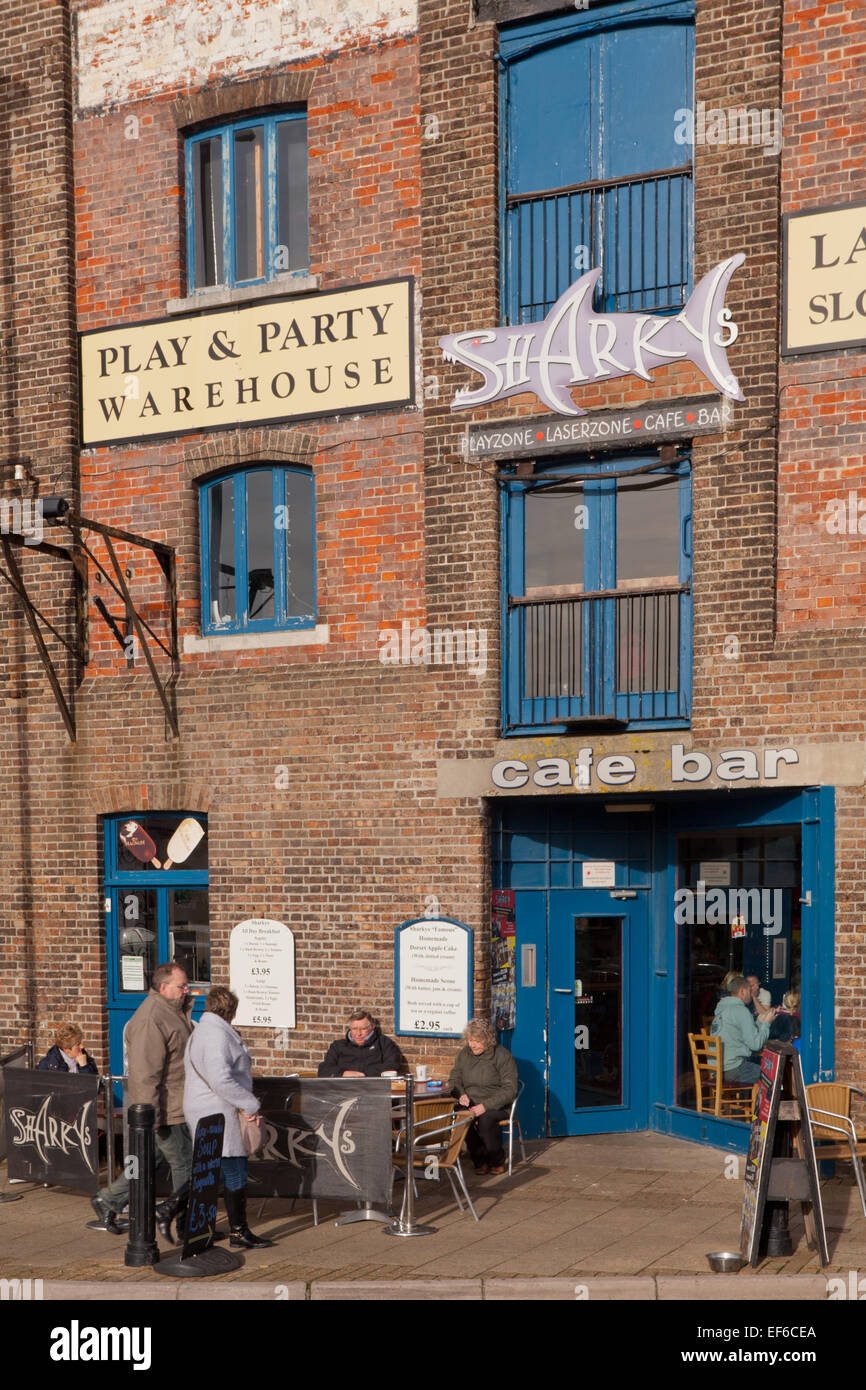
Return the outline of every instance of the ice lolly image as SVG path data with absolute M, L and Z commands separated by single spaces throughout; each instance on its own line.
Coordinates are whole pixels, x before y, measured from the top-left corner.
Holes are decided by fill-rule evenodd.
M 119 832 L 120 841 L 136 859 L 143 863 L 150 863 L 158 870 L 161 866 L 160 861 L 155 857 L 156 847 L 150 836 L 135 821 L 130 821 L 123 824 Z
M 179 825 L 170 840 L 167 847 L 167 857 L 163 866 L 166 870 L 170 869 L 173 863 L 184 863 L 204 836 L 204 830 L 199 822 L 191 818 L 186 818 Z

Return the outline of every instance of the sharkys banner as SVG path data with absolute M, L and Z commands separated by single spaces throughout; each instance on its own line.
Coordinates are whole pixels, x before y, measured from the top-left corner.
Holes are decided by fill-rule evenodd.
M 321 1078 L 289 1078 L 254 1078 L 253 1091 L 262 1101 L 261 1113 L 265 1136 L 261 1156 L 250 1160 L 250 1193 L 254 1196 L 301 1196 L 381 1203 L 390 1201 L 392 1177 L 391 1146 L 391 1085 L 389 1079 Z
M 483 386 L 458 390 L 452 403 L 452 410 L 472 408 L 532 390 L 553 412 L 574 417 L 588 413 L 572 401 L 572 389 L 629 375 L 652 383 L 652 370 L 681 361 L 692 362 L 721 393 L 737 401 L 745 400 L 724 352 L 737 338 L 738 330 L 724 304 L 728 284 L 735 270 L 745 262 L 741 253 L 719 263 L 703 277 L 679 314 L 666 316 L 641 313 L 596 313 L 591 302 L 602 271 L 590 270 L 565 291 L 542 322 L 460 333 L 438 339 L 446 360 L 463 364 L 484 377 Z
M 91 1074 L 56 1073 L 17 1069 L 6 1071 L 5 1082 L 7 1159 L 9 1178 L 67 1187 L 90 1193 L 98 1191 L 97 1101 L 99 1078 Z

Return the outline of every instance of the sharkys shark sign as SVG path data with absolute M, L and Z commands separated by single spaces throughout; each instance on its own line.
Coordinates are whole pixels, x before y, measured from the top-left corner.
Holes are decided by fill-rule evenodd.
M 718 264 L 702 278 L 680 313 L 670 316 L 635 313 L 596 313 L 591 302 L 602 271 L 590 270 L 565 291 L 542 322 L 460 333 L 438 339 L 446 360 L 461 363 L 484 376 L 482 387 L 458 390 L 451 407 L 454 411 L 483 405 L 531 390 L 554 412 L 572 417 L 588 413 L 572 401 L 572 388 L 630 375 L 652 383 L 652 370 L 682 361 L 692 362 L 721 393 L 737 401 L 745 400 L 724 351 L 737 339 L 738 330 L 724 304 L 728 284 L 735 270 L 745 262 L 745 256 L 739 253 Z
M 100 1078 L 91 1074 L 56 1073 L 26 1070 L 7 1070 L 5 1079 L 8 1170 L 10 1178 L 67 1187 L 93 1193 L 99 1187 L 96 1110 Z

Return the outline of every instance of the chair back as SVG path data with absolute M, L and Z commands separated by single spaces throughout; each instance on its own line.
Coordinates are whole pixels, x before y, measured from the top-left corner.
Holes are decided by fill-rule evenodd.
M 720 1037 L 701 1034 L 689 1033 L 688 1037 L 694 1072 L 697 1110 L 702 1114 L 705 1110 L 718 1116 L 720 1112 L 723 1075 L 722 1070 L 722 1041 Z
M 417 1129 L 414 1157 L 414 1166 L 423 1166 L 431 1155 L 435 1155 L 440 1169 L 448 1169 L 454 1167 L 457 1163 L 468 1126 L 473 1122 L 474 1118 L 466 1108 L 437 1116 L 430 1116 L 423 1122 L 424 1128 L 420 1141 Z
M 459 1155 L 465 1139 L 466 1132 L 474 1117 L 465 1111 L 457 1110 L 451 1118 L 451 1131 L 445 1152 L 441 1157 L 439 1161 L 441 1168 L 447 1169 L 455 1166 L 459 1159 Z
M 416 1146 L 424 1143 L 425 1137 L 429 1134 L 437 1147 L 444 1142 L 443 1129 L 443 1117 L 451 1117 L 457 1102 L 452 1098 L 444 1097 L 437 1099 L 428 1099 L 417 1101 L 414 1107 L 414 1135 Z
M 805 1086 L 808 1110 L 827 1112 L 824 1117 L 829 1123 L 831 1114 L 846 1119 L 850 1118 L 851 1106 L 851 1089 L 843 1083 L 816 1083 Z M 813 1139 L 833 1143 L 844 1142 L 844 1135 L 839 1133 L 839 1129 L 833 1130 L 813 1119 L 812 1124 Z

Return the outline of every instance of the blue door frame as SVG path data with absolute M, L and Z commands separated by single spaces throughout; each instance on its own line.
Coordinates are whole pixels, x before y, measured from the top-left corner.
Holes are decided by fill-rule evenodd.
M 156 964 L 171 959 L 168 899 L 171 890 L 208 889 L 208 872 L 177 869 L 154 872 L 143 867 L 140 872 L 122 872 L 117 868 L 116 827 L 119 821 L 130 819 L 129 815 L 114 815 L 104 821 L 104 838 L 107 995 L 110 1070 L 113 1076 L 124 1075 L 123 1052 L 123 1032 L 125 1025 L 147 996 L 147 992 L 121 988 L 120 934 L 125 916 L 125 898 L 129 895 L 155 894 L 156 902 Z M 192 1017 L 197 1020 L 203 1012 L 205 990 L 194 991 Z M 202 821 L 205 817 L 193 816 Z
M 814 787 L 801 790 L 648 795 L 655 809 L 650 814 L 605 816 L 601 799 L 572 797 L 504 799 L 491 805 L 494 886 L 515 889 L 517 948 L 517 1026 L 502 1039 L 513 1050 L 525 1088 L 521 1104 L 521 1123 L 528 1136 L 562 1132 L 557 1113 L 566 1111 L 561 1098 L 548 1095 L 559 1079 L 551 1053 L 557 1024 L 548 1007 L 548 979 L 563 966 L 569 912 L 615 913 L 646 898 L 649 918 L 644 992 L 632 982 L 631 1028 L 638 1027 L 634 1006 L 640 997 L 645 998 L 645 1024 L 637 1051 L 647 1074 L 648 1110 L 644 1124 L 633 1125 L 624 1108 L 618 1124 L 612 1112 L 592 1111 L 599 1122 L 577 1131 L 597 1133 L 643 1127 L 736 1152 L 747 1149 L 747 1126 L 697 1113 L 675 1103 L 675 1029 L 677 1017 L 677 941 L 673 907 L 677 868 L 677 838 L 681 834 L 794 825 L 800 828 L 802 876 L 800 985 L 803 1004 L 802 1062 L 806 1082 L 833 1080 L 834 1034 L 834 788 Z M 634 898 L 615 902 L 604 889 L 576 891 L 582 881 L 582 860 L 614 857 L 617 864 L 617 887 L 635 892 Z M 620 853 L 606 853 L 599 837 L 620 841 Z M 596 908 L 581 905 L 594 899 Z
M 554 1136 L 604 1133 L 646 1129 L 648 1113 L 646 1050 L 644 1044 L 647 1025 L 647 972 L 649 955 L 647 895 L 643 890 L 630 900 L 613 900 L 609 887 L 552 891 L 549 900 L 549 966 L 548 971 L 549 1067 L 548 1130 Z M 586 960 L 576 960 L 577 923 L 601 925 L 621 963 L 620 987 L 612 986 L 614 1002 L 608 1006 L 603 992 L 607 984 L 585 979 Z M 601 974 L 614 976 L 615 960 L 608 955 Z M 616 1099 L 605 1099 L 607 1088 L 620 1089 Z M 620 1017 L 618 1030 L 611 1017 L 618 1007 Z M 583 1098 L 580 1107 L 576 1102 L 576 1092 Z M 601 1008 L 609 1018 L 599 1018 Z

